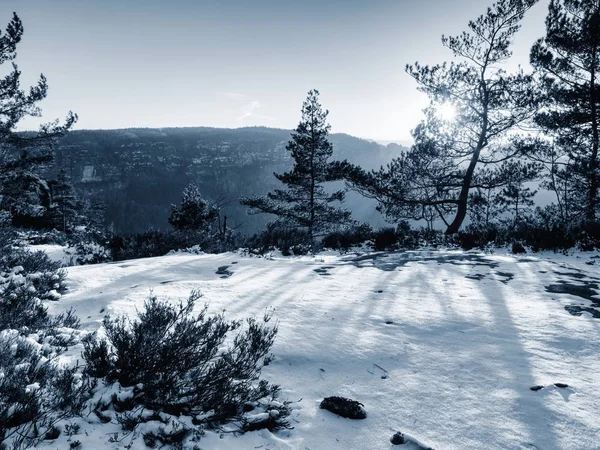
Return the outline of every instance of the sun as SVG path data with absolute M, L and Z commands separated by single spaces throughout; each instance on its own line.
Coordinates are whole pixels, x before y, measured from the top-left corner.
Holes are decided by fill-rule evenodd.
M 449 103 L 442 103 L 436 107 L 435 115 L 439 119 L 447 122 L 452 121 L 456 118 L 457 114 L 456 108 L 453 104 Z

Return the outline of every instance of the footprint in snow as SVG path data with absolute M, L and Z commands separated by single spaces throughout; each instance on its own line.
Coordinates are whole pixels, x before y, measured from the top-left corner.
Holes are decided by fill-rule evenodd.
M 233 273 L 232 271 L 228 270 L 229 266 L 227 265 L 223 266 L 221 266 L 217 268 L 216 274 L 222 276 L 219 278 L 229 278 Z
M 501 283 L 506 284 L 514 278 L 514 274 L 509 272 L 504 272 L 496 271 L 495 273 L 499 276 L 505 279 L 500 279 L 497 281 L 503 282 Z
M 564 389 L 569 388 L 569 384 L 563 383 L 558 382 L 556 383 L 550 384 L 545 386 L 543 385 L 538 385 L 530 387 L 530 390 L 536 392 L 543 389 L 548 388 L 556 387 L 557 388 Z
M 313 271 L 322 276 L 328 276 L 332 275 L 328 272 L 328 270 L 334 268 L 331 266 L 325 266 L 315 269 Z
M 465 278 L 479 281 L 483 279 L 487 275 L 483 274 L 469 274 L 471 275 L 466 275 Z
M 566 401 L 570 401 L 569 400 L 570 395 L 574 394 L 575 390 L 567 384 L 558 382 L 544 386 L 542 385 L 538 385 L 530 387 L 530 390 L 537 392 L 543 390 L 556 389 L 563 397 Z

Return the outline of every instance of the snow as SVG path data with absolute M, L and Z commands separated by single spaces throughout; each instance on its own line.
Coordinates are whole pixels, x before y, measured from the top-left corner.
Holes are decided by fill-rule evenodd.
M 32 252 L 40 251 L 44 251 L 52 261 L 59 262 L 66 266 L 71 265 L 72 260 L 72 256 L 69 252 L 69 248 L 65 246 L 56 244 L 38 244 L 34 245 L 28 245 L 26 249 Z
M 85 330 L 98 331 L 105 313 L 135 315 L 151 291 L 160 298 L 178 301 L 186 298 L 192 289 L 201 289 L 212 313 L 225 309 L 228 319 L 259 316 L 272 307 L 280 329 L 272 350 L 276 358 L 264 370 L 265 379 L 283 386 L 279 401 L 296 401 L 290 420 L 295 429 L 273 433 L 263 430 L 239 436 L 209 432 L 197 443 L 202 449 L 414 449 L 417 444 L 439 450 L 550 449 L 587 450 L 600 448 L 598 437 L 600 433 L 600 321 L 585 311 L 580 317 L 569 314 L 564 307 L 572 304 L 590 307 L 591 301 L 570 295 L 547 292 L 544 287 L 561 282 L 577 285 L 600 280 L 598 266 L 585 264 L 593 260 L 584 254 L 568 256 L 550 254 L 514 256 L 444 251 L 409 252 L 260 258 L 231 253 L 216 255 L 172 254 L 164 257 L 67 268 L 69 292 L 47 306 L 53 314 L 75 308 Z M 109 434 L 121 431 L 117 424 L 102 424 L 93 415 L 73 421 L 81 424 L 82 431 L 71 439 L 81 440 L 83 448 L 119 448 L 108 440 Z M 341 395 L 362 402 L 369 416 L 364 420 L 344 419 L 318 407 L 323 397 Z M 413 443 L 394 447 L 389 441 L 396 430 L 405 433 Z M 75 347 L 61 355 L 62 362 L 81 360 L 81 347 Z M 63 434 L 58 440 L 42 444 L 39 448 L 67 448 Z M 133 440 L 131 449 L 146 448 L 140 436 Z M 221 266 L 228 266 L 229 276 L 215 273 Z M 554 383 L 568 383 L 568 388 L 555 387 Z M 546 386 L 535 392 L 531 386 Z

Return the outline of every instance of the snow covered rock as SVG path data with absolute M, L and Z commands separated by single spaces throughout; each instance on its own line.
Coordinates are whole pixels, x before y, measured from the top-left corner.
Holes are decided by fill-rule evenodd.
M 325 398 L 321 403 L 319 407 L 346 418 L 355 419 L 364 419 L 368 416 L 363 406 L 363 404 L 351 399 L 335 396 Z
M 394 445 L 398 445 L 411 444 L 413 449 L 415 447 L 421 450 L 435 450 L 431 447 L 427 446 L 415 438 L 398 431 L 391 437 L 390 442 Z
M 405 443 L 405 441 L 404 436 L 402 432 L 396 432 L 392 437 L 390 440 L 393 445 L 401 445 Z

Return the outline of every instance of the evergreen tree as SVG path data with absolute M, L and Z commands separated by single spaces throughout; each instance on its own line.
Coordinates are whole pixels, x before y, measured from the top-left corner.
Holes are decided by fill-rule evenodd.
M 538 166 L 534 164 L 526 164 L 514 162 L 506 163 L 505 171 L 507 175 L 508 182 L 495 197 L 495 201 L 498 206 L 511 214 L 512 218 L 511 225 L 514 230 L 520 222 L 521 222 L 534 204 L 533 198 L 538 191 L 524 185 L 538 177 L 539 170 Z
M 355 168 L 346 168 L 346 176 L 352 186 L 380 201 L 386 214 L 395 219 L 421 219 L 432 206 L 446 225 L 446 234 L 457 233 L 467 215 L 470 191 L 482 184 L 481 171 L 517 157 L 533 147 L 509 138 L 516 127 L 531 118 L 535 110 L 535 99 L 532 88 L 533 78 L 521 71 L 511 75 L 500 67 L 512 54 L 510 48 L 513 39 L 520 27 L 520 21 L 537 0 L 499 0 L 476 20 L 469 22 L 467 31 L 456 37 L 442 37 L 442 43 L 455 55 L 455 62 L 432 66 L 408 65 L 406 70 L 418 83 L 419 89 L 430 97 L 430 106 L 425 110 L 426 118 L 413 132 L 415 143 L 411 150 L 382 170 L 366 174 Z M 446 108 L 454 110 L 454 118 L 445 117 L 439 112 Z
M 586 191 L 585 180 L 581 177 L 576 168 L 577 164 L 563 154 L 563 149 L 554 143 L 553 145 L 547 143 L 544 145 L 540 145 L 539 155 L 538 160 L 546 167 L 546 175 L 540 185 L 544 189 L 553 192 L 556 198 L 556 203 L 553 207 L 553 220 L 561 224 L 563 228 L 567 229 L 580 222 L 582 214 L 585 210 L 585 193 Z
M 306 232 L 311 243 L 317 238 L 342 225 L 351 223 L 350 212 L 332 205 L 336 202 L 343 202 L 345 192 L 339 191 L 328 193 L 324 188 L 323 183 L 341 178 L 335 171 L 335 165 L 329 162 L 333 152 L 332 144 L 328 140 L 330 126 L 327 122 L 328 110 L 323 110 L 319 100 L 319 92 L 311 89 L 302 107 L 302 118 L 286 147 L 295 162 L 291 171 L 274 175 L 277 179 L 286 185 L 287 189 L 277 189 L 263 197 L 245 198 L 241 199 L 242 204 L 250 207 L 250 213 L 268 213 L 276 215 L 280 223 Z
M 474 189 L 470 195 L 469 202 L 469 217 L 471 225 L 479 229 L 489 230 L 500 213 L 496 200 L 498 187 L 495 181 L 496 177 L 492 172 L 487 172 L 479 175 L 480 185 Z
M 168 221 L 175 229 L 182 230 L 208 232 L 211 226 L 219 216 L 219 209 L 211 205 L 203 198 L 197 185 L 191 183 L 184 189 L 182 199 L 179 208 L 175 205 L 171 205 L 171 212 Z
M 578 203 L 581 210 L 589 220 L 596 220 L 600 206 L 599 196 L 600 178 L 599 149 L 600 141 L 600 87 L 600 2 L 589 0 L 551 0 L 546 21 L 546 36 L 535 43 L 531 51 L 531 63 L 544 77 L 544 89 L 545 107 L 536 118 L 537 123 L 557 137 L 556 142 L 562 154 L 568 157 L 571 180 L 580 192 Z
M 39 176 L 39 168 L 47 164 L 52 160 L 53 146 L 57 137 L 61 136 L 69 130 L 78 118 L 70 111 L 63 126 L 55 122 L 42 125 L 37 133 L 17 133 L 15 129 L 20 120 L 27 116 L 39 117 L 42 113 L 37 104 L 47 96 L 48 88 L 45 76 L 41 75 L 38 83 L 26 92 L 20 88 L 20 79 L 21 73 L 14 62 L 17 46 L 21 40 L 24 31 L 22 23 L 18 16 L 14 14 L 4 33 L 0 33 L 0 66 L 6 63 L 12 63 L 12 68 L 7 75 L 0 79 L 0 192 L 1 200 L 0 207 L 12 215 L 13 224 L 36 226 L 44 215 L 45 210 L 49 205 L 49 189 L 47 183 Z
M 48 208 L 50 207 L 50 190 L 47 181 L 32 171 L 26 171 L 22 166 L 4 172 L 0 177 L 0 193 L 2 197 L 0 204 L 0 208 L 10 213 L 12 226 L 30 228 L 45 228 Z
M 48 219 L 51 226 L 64 232 L 68 230 L 72 230 L 79 221 L 80 212 L 84 206 L 78 200 L 75 190 L 70 179 L 64 170 L 61 170 L 56 179 L 48 182 L 50 193 L 50 204 L 47 213 Z

